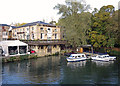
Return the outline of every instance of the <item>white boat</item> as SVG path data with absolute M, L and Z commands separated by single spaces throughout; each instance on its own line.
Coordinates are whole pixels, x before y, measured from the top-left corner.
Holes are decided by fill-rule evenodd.
M 68 63 L 69 62 L 82 61 L 86 60 L 87 58 L 85 54 L 71 54 L 70 57 L 67 58 Z
M 105 61 L 112 61 L 116 59 L 116 57 L 109 56 L 108 54 L 104 55 L 99 55 L 90 57 L 92 58 L 92 60 Z
M 96 55 L 98 56 L 92 56 L 91 58 L 92 60 L 103 61 L 109 61 L 109 58 L 101 55 Z
M 116 57 L 114 56 L 109 56 L 107 53 L 106 55 L 102 55 L 102 56 L 110 58 L 109 59 L 109 61 L 112 61 L 116 59 Z

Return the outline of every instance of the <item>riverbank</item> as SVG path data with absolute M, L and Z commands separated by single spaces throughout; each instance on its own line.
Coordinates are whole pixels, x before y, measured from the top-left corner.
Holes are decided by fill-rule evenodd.
M 6 57 L 2 58 L 2 63 L 6 63 L 10 62 L 21 61 L 30 59 L 34 59 L 39 58 L 44 56 L 38 56 L 35 54 L 26 54 L 28 55 L 23 55 L 10 57 Z M 43 57 L 51 56 L 55 56 L 59 55 L 59 52 L 56 53 L 51 55 L 46 55 Z
M 119 56 L 120 56 L 120 48 L 99 48 L 101 49 L 97 49 L 93 50 L 95 51 L 96 54 L 96 52 L 99 53 L 106 53 L 110 55 Z
M 35 55 L 37 54 L 30 54 L 26 55 L 22 55 L 20 56 L 8 57 L 2 58 L 2 63 L 5 63 L 12 62 L 25 60 L 32 59 L 40 58 L 40 56 Z M 77 53 L 78 52 L 74 52 L 70 49 L 66 49 L 68 50 L 62 50 L 59 54 L 59 52 L 54 53 L 56 54 L 46 55 L 43 57 L 51 56 L 56 56 L 60 54 L 61 55 L 68 56 L 73 53 Z M 120 52 L 117 48 L 117 50 L 115 49 L 111 49 L 108 53 L 109 55 L 120 56 Z M 105 49 L 102 49 L 102 48 L 96 51 L 98 53 L 106 53 Z M 41 56 L 42 57 L 44 56 Z M 94 53 L 95 53 L 95 52 L 94 52 Z

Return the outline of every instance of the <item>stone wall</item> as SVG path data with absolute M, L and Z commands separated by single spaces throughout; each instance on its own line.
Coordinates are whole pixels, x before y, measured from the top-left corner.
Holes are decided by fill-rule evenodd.
M 35 51 L 37 55 L 37 56 L 41 56 L 52 55 L 58 52 L 60 52 L 61 48 L 60 50 L 60 45 L 50 45 L 52 46 L 46 45 L 48 46 L 31 46 L 29 47 L 33 50 L 35 50 Z M 51 48 L 49 52 L 48 47 L 50 47 Z

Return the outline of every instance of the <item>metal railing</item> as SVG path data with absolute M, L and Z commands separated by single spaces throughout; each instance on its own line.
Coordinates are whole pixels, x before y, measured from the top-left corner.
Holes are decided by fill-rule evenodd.
M 37 41 L 31 40 L 21 40 L 24 42 L 30 45 L 45 45 L 49 44 L 47 45 L 52 44 L 66 44 L 66 41 L 64 40 L 37 40 L 39 41 L 35 40 Z

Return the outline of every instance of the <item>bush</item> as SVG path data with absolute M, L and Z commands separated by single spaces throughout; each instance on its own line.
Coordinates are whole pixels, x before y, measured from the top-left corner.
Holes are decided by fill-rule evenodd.
M 16 59 L 16 57 L 10 57 L 6 60 L 9 62 L 15 61 Z
M 27 60 L 29 55 L 26 55 L 18 57 L 21 59 L 19 60 Z
M 57 52 L 54 54 L 55 56 L 59 55 L 59 52 Z
M 118 51 L 113 51 L 115 50 L 109 52 L 111 53 L 108 54 L 112 55 L 115 55 L 120 56 L 120 52 Z
M 33 56 L 30 57 L 32 58 L 38 58 L 37 55 L 33 55 Z

